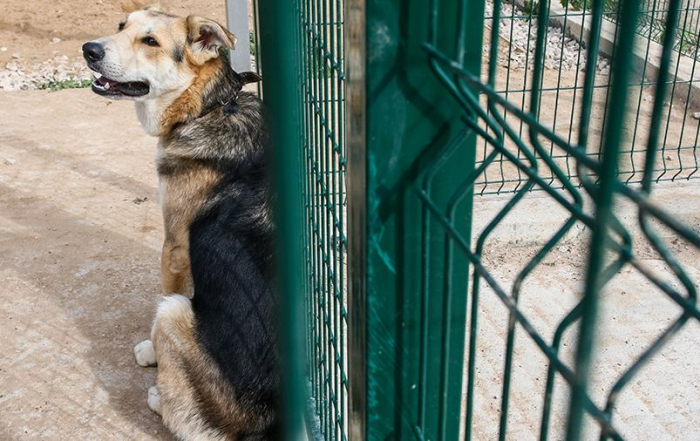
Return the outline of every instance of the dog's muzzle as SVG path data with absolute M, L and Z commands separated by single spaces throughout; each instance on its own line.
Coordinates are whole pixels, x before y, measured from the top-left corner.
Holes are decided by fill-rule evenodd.
M 102 66 L 106 53 L 105 48 L 102 44 L 95 42 L 89 42 L 82 45 L 83 55 L 89 68 L 95 72 L 92 86 L 92 90 L 96 93 L 100 95 L 115 99 L 124 98 L 136 98 L 148 95 L 150 88 L 148 83 L 144 81 L 134 81 L 122 82 L 111 79 L 104 75 Z

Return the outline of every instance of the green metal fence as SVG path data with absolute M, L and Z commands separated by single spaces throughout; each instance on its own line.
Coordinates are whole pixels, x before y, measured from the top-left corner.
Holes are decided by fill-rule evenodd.
M 300 66 L 292 78 L 281 78 L 269 74 L 264 61 L 266 44 L 264 28 L 260 38 L 263 56 L 263 76 L 290 87 L 297 104 L 289 110 L 297 127 L 298 140 L 287 148 L 299 148 L 299 161 L 284 167 L 296 167 L 296 178 L 299 183 L 299 201 L 301 242 L 302 273 L 300 302 L 304 304 L 305 352 L 305 369 L 308 374 L 309 417 L 307 425 L 313 437 L 337 440 L 347 439 L 348 409 L 348 382 L 346 272 L 347 259 L 346 206 L 346 171 L 347 163 L 344 138 L 344 64 L 343 3 L 339 0 L 295 0 L 288 6 L 286 20 L 292 20 L 293 31 L 283 50 L 292 51 Z M 259 8 L 262 17 L 274 11 L 279 12 L 275 5 L 269 9 Z
M 661 47 L 639 45 L 655 39 L 643 36 L 646 4 L 639 0 L 616 2 L 611 46 L 606 49 L 606 29 L 611 29 L 609 0 L 585 1 L 577 12 L 544 0 L 515 8 L 500 1 L 434 0 L 420 2 L 345 0 L 260 0 L 263 91 L 277 122 L 277 166 L 282 232 L 297 239 L 283 242 L 285 306 L 302 305 L 304 310 L 283 315 L 286 370 L 288 425 L 294 431 L 299 408 L 309 407 L 304 420 L 312 439 L 476 439 L 476 384 L 483 375 L 479 360 L 485 346 L 503 345 L 499 396 L 494 396 L 498 439 L 519 439 L 511 432 L 514 353 L 527 342 L 546 365 L 542 388 L 530 391 L 542 408 L 536 425 L 540 439 L 581 439 L 588 420 L 598 428 L 600 439 L 624 439 L 614 419 L 618 396 L 679 332 L 700 319 L 696 301 L 696 282 L 668 246 L 669 236 L 700 250 L 699 234 L 651 201 L 654 182 L 696 178 L 698 125 L 691 119 L 694 75 L 683 81 L 677 34 L 683 30 L 681 0 L 667 0 Z M 662 298 L 674 303 L 679 312 L 639 354 L 619 367 L 603 401 L 592 396 L 590 381 L 600 315 L 601 292 L 615 289 L 621 270 L 637 273 Z M 568 234 L 581 225 L 591 233 L 585 241 L 585 275 L 578 300 L 564 311 L 552 333 L 543 332 L 532 309 L 523 307 L 521 293 Z M 558 227 L 543 241 L 524 265 L 504 273 L 487 264 L 486 254 L 497 230 L 534 190 L 538 190 L 567 214 Z M 505 193 L 502 207 L 483 229 L 473 231 L 475 194 Z M 503 342 L 481 339 L 484 306 L 499 303 L 507 312 Z M 621 200 L 635 208 L 640 234 L 634 236 L 615 210 Z M 647 243 L 665 265 L 666 272 L 654 271 L 639 254 L 639 242 Z M 565 418 L 553 421 L 553 395 L 563 388 L 570 391 Z M 548 50 L 556 19 L 562 19 L 560 57 Z M 519 57 L 509 36 L 524 26 L 527 37 Z M 562 68 L 566 43 L 575 53 L 569 73 Z M 577 347 L 571 357 L 564 356 L 567 334 Z M 577 17 L 588 22 L 589 30 L 575 27 Z M 649 65 L 656 56 L 660 68 L 651 74 Z
M 484 72 L 495 63 L 494 87 L 503 97 L 526 112 L 533 92 L 532 76 L 537 61 L 546 65 L 538 89 L 540 123 L 570 144 L 575 144 L 580 128 L 578 124 L 585 84 L 585 71 L 590 50 L 590 24 L 594 18 L 591 0 L 555 0 L 548 4 L 546 15 L 540 14 L 539 2 L 532 0 L 515 0 L 513 4 L 500 2 L 497 21 L 490 1 L 485 16 Z M 700 107 L 700 91 L 696 72 L 700 13 L 692 0 L 683 4 L 674 44 L 675 51 L 669 61 L 670 73 L 666 78 L 668 94 L 662 99 L 670 105 L 661 117 L 659 151 L 652 178 L 655 182 L 697 179 L 699 126 L 693 115 Z M 653 99 L 656 86 L 663 39 L 668 34 L 666 26 L 670 3 L 666 1 L 650 0 L 640 5 L 640 18 L 635 25 L 638 33 L 630 62 L 633 68 L 628 85 L 628 110 L 635 115 L 633 125 L 622 136 L 618 174 L 626 183 L 638 183 L 642 181 L 647 138 L 653 110 Z M 620 22 L 622 2 L 618 0 L 604 1 L 594 76 L 591 87 L 593 95 L 590 105 L 593 115 L 589 118 L 587 155 L 600 158 L 611 93 L 610 61 L 620 50 L 613 43 Z M 499 157 L 477 182 L 476 189 L 479 193 L 496 193 L 517 192 L 527 179 L 523 173 Z M 566 173 L 567 179 L 580 186 L 574 160 L 568 152 L 558 150 L 552 141 L 544 140 L 548 154 Z M 535 34 L 540 31 L 544 32 L 543 60 L 535 60 Z M 504 118 L 515 126 L 520 138 L 528 126 L 518 123 L 517 116 L 502 112 Z M 488 51 L 492 33 L 501 40 L 495 54 Z M 477 163 L 485 160 L 488 143 L 483 141 Z M 507 142 L 506 147 L 516 155 L 519 151 L 514 143 Z M 551 174 L 545 177 L 551 186 L 558 179 Z

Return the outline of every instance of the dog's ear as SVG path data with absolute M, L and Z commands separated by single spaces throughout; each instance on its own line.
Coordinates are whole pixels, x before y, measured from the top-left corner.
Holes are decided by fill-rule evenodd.
M 188 39 L 192 61 L 196 64 L 201 65 L 210 59 L 218 57 L 220 48 L 234 49 L 237 38 L 223 26 L 212 20 L 197 16 L 191 15 L 187 17 Z
M 126 14 L 139 10 L 147 10 L 160 11 L 161 9 L 160 4 L 151 0 L 122 0 L 120 5 L 123 12 L 128 13 Z
M 261 81 L 262 77 L 258 74 L 254 72 L 248 71 L 246 72 L 239 73 L 240 79 L 243 84 L 256 83 Z

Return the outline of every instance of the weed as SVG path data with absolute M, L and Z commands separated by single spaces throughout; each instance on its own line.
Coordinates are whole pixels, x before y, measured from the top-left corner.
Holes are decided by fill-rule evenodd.
M 250 50 L 250 54 L 254 56 L 256 55 L 256 50 L 255 37 L 253 32 L 252 29 L 249 33 L 249 40 Z
M 72 89 L 85 88 L 90 87 L 93 81 L 89 79 L 80 80 L 73 77 L 69 77 L 68 79 L 62 80 L 52 79 L 42 83 L 37 83 L 37 88 L 42 90 L 59 91 L 57 90 Z
M 539 2 L 536 0 L 525 0 L 523 4 L 522 11 L 524 14 L 529 16 L 530 17 L 536 17 L 538 13 L 539 6 Z M 562 0 L 562 2 L 563 2 L 568 0 Z

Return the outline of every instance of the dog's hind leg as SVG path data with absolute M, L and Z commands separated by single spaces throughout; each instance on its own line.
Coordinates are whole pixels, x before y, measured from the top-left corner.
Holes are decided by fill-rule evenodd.
M 161 272 L 163 295 L 178 294 L 184 294 L 186 280 L 189 273 L 189 259 L 186 247 L 180 246 L 174 246 L 166 242 L 163 246 L 161 261 Z
M 222 440 L 226 439 L 219 431 L 208 424 L 202 412 L 200 396 L 195 389 L 192 374 L 196 373 L 195 377 L 206 375 L 207 367 L 195 336 L 194 317 L 190 300 L 183 295 L 167 295 L 159 304 L 151 336 L 158 361 L 157 386 L 149 389 L 148 404 L 151 409 L 162 416 L 165 425 L 178 439 L 191 440 Z

